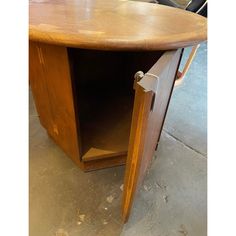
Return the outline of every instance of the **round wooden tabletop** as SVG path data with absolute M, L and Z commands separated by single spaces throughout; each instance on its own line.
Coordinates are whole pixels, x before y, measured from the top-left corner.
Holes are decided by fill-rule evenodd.
M 207 39 L 207 20 L 202 16 L 186 11 L 157 4 L 125 0 L 31 0 L 29 6 L 30 6 L 29 23 L 29 38 L 33 41 L 38 41 L 51 44 L 63 45 L 69 47 L 73 47 L 90 49 L 111 50 L 164 50 L 181 48 L 197 44 Z

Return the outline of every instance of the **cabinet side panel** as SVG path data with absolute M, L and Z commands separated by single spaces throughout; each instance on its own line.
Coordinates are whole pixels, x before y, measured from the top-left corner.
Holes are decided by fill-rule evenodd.
M 30 82 L 37 109 L 42 125 L 47 129 L 48 133 L 61 148 L 79 165 L 81 165 L 80 158 L 77 130 L 76 117 L 73 100 L 72 86 L 69 65 L 67 52 L 67 48 L 59 46 L 50 45 L 39 43 L 30 42 Z
M 30 84 L 35 104 L 41 125 L 46 129 L 49 131 L 49 130 L 52 126 L 53 121 L 52 116 L 50 109 L 49 98 L 47 91 L 47 89 L 44 74 L 43 76 L 43 71 L 41 63 L 40 50 L 37 43 L 33 42 L 30 42 L 29 47 L 29 74 Z

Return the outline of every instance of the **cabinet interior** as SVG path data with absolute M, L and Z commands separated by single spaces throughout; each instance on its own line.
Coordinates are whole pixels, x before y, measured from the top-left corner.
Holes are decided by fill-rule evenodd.
M 128 150 L 130 132 L 135 92 L 133 88 L 134 78 L 134 74 L 139 71 L 147 72 L 163 53 L 162 51 L 154 52 L 116 52 L 78 49 L 70 48 L 68 51 L 71 68 L 71 72 L 73 81 L 73 93 L 75 97 L 75 107 L 77 115 L 77 122 L 80 145 L 81 159 L 85 162 L 118 156 L 126 155 Z

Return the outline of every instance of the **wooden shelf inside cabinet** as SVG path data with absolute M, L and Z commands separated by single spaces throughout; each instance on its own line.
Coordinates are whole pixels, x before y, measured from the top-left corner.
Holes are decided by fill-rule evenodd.
M 103 100 L 99 101 L 96 106 L 91 106 L 91 112 L 84 117 L 80 121 L 80 126 L 82 149 L 83 154 L 82 159 L 83 161 L 87 161 L 104 158 L 107 158 L 115 156 L 127 155 L 130 129 L 132 114 L 133 100 L 133 96 L 120 96 L 116 94 L 111 94 L 105 101 Z M 97 101 L 99 98 L 93 98 Z
M 109 0 L 91 0 L 89 6 L 86 1 L 68 0 L 37 1 L 31 0 L 30 4 L 29 45 L 29 70 L 30 84 L 36 107 L 42 125 L 49 135 L 62 150 L 84 171 L 96 170 L 125 164 L 125 173 L 122 212 L 123 221 L 127 222 L 136 190 L 140 185 L 151 162 L 159 140 L 182 54 L 182 48 L 198 44 L 206 39 L 206 19 L 193 13 L 174 8 L 141 2 Z M 144 71 L 143 77 L 134 83 L 134 76 L 137 71 Z

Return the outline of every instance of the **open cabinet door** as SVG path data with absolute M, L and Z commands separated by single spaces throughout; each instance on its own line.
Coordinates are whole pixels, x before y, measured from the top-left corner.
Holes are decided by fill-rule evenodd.
M 181 49 L 177 50 L 165 52 L 161 57 L 154 65 L 135 86 L 135 97 L 129 145 L 124 184 L 124 192 L 122 210 L 122 217 L 125 223 L 128 219 L 136 190 L 142 183 L 143 179 L 152 159 L 159 140 L 162 128 L 170 99 L 174 84 L 177 71 L 182 53 Z

